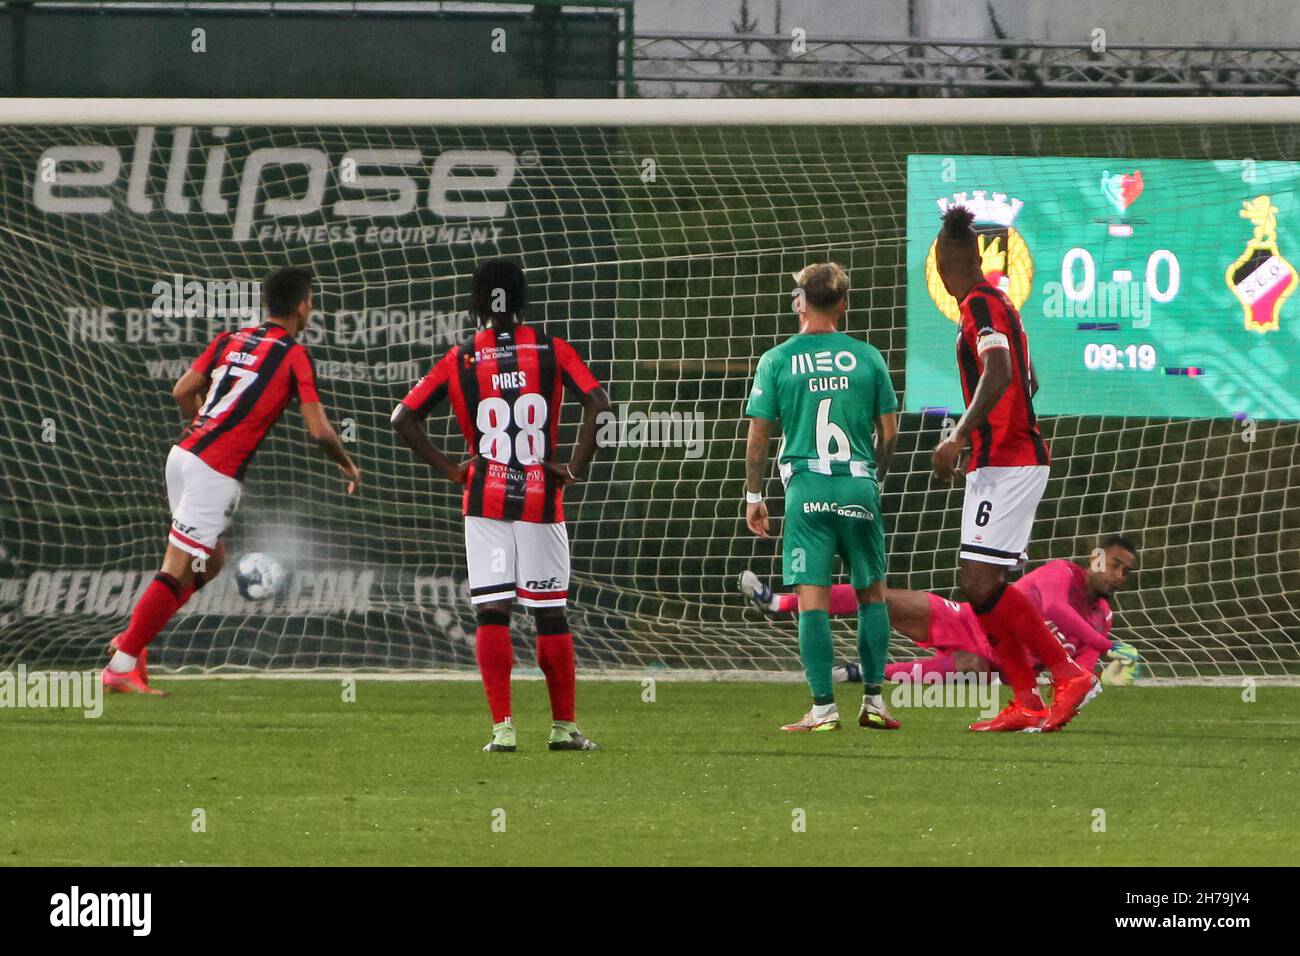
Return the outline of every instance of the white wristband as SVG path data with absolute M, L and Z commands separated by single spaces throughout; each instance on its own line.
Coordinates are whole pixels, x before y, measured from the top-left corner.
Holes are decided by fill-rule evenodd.
M 761 492 L 749 492 L 747 489 L 746 494 L 746 503 L 749 505 L 755 505 L 763 503 L 764 500 Z

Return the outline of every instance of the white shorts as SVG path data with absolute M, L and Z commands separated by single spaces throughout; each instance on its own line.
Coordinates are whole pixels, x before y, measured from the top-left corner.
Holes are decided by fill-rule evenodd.
M 1028 560 L 1027 547 L 1036 510 L 1048 483 L 1049 465 L 1002 467 L 985 466 L 967 473 L 963 509 L 960 558 L 1009 567 L 1020 565 Z
M 490 519 L 477 516 L 466 516 L 464 520 L 465 542 L 472 604 L 517 599 L 526 607 L 562 607 L 566 605 L 570 573 L 569 543 L 564 523 L 544 523 Z
M 219 539 L 228 527 L 240 500 L 242 489 L 240 482 L 215 470 L 189 451 L 173 446 L 167 459 L 165 472 L 167 491 L 172 514 L 169 543 L 201 559 L 210 556 Z

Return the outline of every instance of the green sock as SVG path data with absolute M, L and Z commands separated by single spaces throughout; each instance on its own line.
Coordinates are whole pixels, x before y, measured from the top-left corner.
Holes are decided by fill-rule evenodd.
M 824 610 L 799 612 L 799 648 L 807 679 L 815 704 L 823 705 L 834 703 L 832 670 L 834 655 L 828 612 Z
M 864 691 L 874 685 L 878 688 L 883 682 L 890 635 L 890 626 L 887 605 L 883 602 L 859 605 L 858 615 L 857 644 L 864 687 Z

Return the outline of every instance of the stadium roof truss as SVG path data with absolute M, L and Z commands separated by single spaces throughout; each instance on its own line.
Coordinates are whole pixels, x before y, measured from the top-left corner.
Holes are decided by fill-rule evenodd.
M 634 60 L 638 84 L 667 84 L 682 93 L 698 95 L 709 89 L 731 95 L 769 95 L 781 87 L 841 87 L 887 94 L 992 94 L 1011 91 L 1041 95 L 1083 93 L 1234 94 L 1284 94 L 1300 92 L 1300 47 L 1271 47 L 1236 45 L 1110 45 L 1096 53 L 1087 42 L 1075 43 L 987 40 L 979 41 L 907 38 L 885 39 L 808 36 L 797 53 L 791 36 L 782 34 L 636 32 Z

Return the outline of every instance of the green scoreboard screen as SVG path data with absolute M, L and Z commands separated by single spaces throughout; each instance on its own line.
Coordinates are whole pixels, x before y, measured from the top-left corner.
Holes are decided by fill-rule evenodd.
M 955 355 L 958 310 L 934 269 L 933 245 L 943 209 L 958 203 L 974 211 L 986 276 L 1007 293 L 1020 310 L 1041 387 L 1034 404 L 1039 414 L 1300 419 L 1300 296 L 1290 298 L 1300 281 L 1294 263 L 1300 263 L 1300 163 L 1274 162 L 912 155 L 908 158 L 906 410 L 962 409 Z

